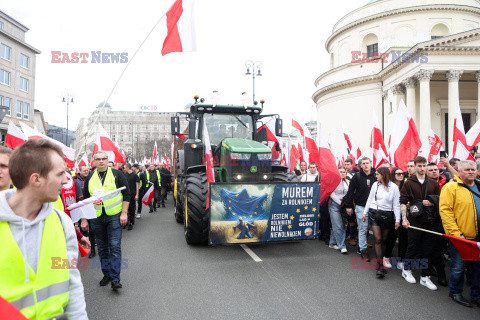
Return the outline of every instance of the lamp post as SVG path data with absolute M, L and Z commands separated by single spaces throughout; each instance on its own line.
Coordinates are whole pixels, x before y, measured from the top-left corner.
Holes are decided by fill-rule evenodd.
M 253 104 L 255 104 L 255 80 L 256 76 L 262 76 L 261 71 L 262 66 L 263 68 L 263 64 L 259 61 L 251 62 L 253 61 L 247 60 L 246 64 L 245 64 L 247 68 L 246 75 L 252 75 L 253 83 Z
M 65 145 L 68 146 L 68 139 L 69 135 L 68 131 L 69 125 L 69 118 L 68 120 L 69 114 L 69 105 L 70 103 L 74 103 L 73 97 L 70 96 L 70 94 L 66 94 L 66 96 L 64 96 L 62 102 L 66 102 L 67 106 L 67 125 L 66 132 Z

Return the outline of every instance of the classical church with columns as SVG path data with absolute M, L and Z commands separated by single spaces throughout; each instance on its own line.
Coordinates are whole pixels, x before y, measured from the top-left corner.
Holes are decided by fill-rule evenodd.
M 335 155 L 346 154 L 346 144 L 343 137 L 342 125 L 346 128 L 365 154 L 371 154 L 370 141 L 373 113 L 375 113 L 387 144 L 399 103 L 403 100 L 416 124 L 424 146 L 428 146 L 428 135 L 430 128 L 443 139 L 445 149 L 451 153 L 454 115 L 456 104 L 459 100 L 466 132 L 480 117 L 480 0 L 374 0 L 347 14 L 336 23 L 325 44 L 330 57 L 330 68 L 315 80 L 316 90 L 312 97 L 316 104 L 318 121 L 329 138 Z

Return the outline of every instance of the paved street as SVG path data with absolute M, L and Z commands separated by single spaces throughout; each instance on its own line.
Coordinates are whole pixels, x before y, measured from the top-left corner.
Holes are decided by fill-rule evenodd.
M 176 223 L 173 217 L 173 204 L 170 194 L 167 207 L 151 214 L 144 207 L 144 213 L 133 231 L 124 231 L 122 244 L 123 258 L 128 260 L 128 267 L 121 273 L 123 288 L 119 293 L 112 292 L 110 286 L 101 287 L 97 284 L 102 277 L 100 268 L 82 270 L 89 319 L 226 319 L 231 318 L 254 319 L 372 319 L 480 319 L 480 309 L 460 307 L 448 298 L 448 289 L 443 287 L 434 293 L 419 284 L 407 284 L 398 270 L 389 270 L 387 277 L 382 280 L 375 279 L 375 270 L 352 270 L 352 257 L 359 257 L 349 245 L 349 254 L 345 256 L 318 241 L 248 246 L 262 261 L 257 263 L 241 246 L 200 247 L 187 245 L 184 239 L 183 226 Z M 469 298 L 469 287 L 465 295 Z

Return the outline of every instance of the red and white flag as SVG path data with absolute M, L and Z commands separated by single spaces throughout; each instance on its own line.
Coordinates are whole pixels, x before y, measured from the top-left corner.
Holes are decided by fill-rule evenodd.
M 444 237 L 448 238 L 455 247 L 461 256 L 462 260 L 467 261 L 480 261 L 480 242 L 465 239 L 449 235 L 443 234 Z
M 475 161 L 474 157 L 469 152 L 465 134 L 462 116 L 460 106 L 457 100 L 456 108 L 456 112 L 454 121 L 453 140 L 453 157 L 462 160 L 470 160 Z
M 79 169 L 81 166 L 85 166 L 90 167 L 90 164 L 88 160 L 87 155 L 88 154 L 84 153 L 79 163 L 78 164 Z
M 73 168 L 75 163 L 75 150 L 67 146 L 60 142 L 45 135 L 40 132 L 35 128 L 30 127 L 22 122 L 19 123 L 27 139 L 45 139 L 50 141 L 60 147 L 62 151 L 68 168 Z
M 156 160 L 157 156 L 157 144 L 155 140 L 154 147 L 153 155 L 152 159 Z
M 361 158 L 362 154 L 358 144 L 354 143 L 350 137 L 350 136 L 347 131 L 342 124 L 343 131 L 344 133 L 344 137 L 347 143 L 349 150 L 350 148 L 350 153 L 348 157 L 352 159 L 355 164 L 360 158 Z
M 196 51 L 196 40 L 194 24 L 194 0 L 176 0 L 167 12 L 166 14 L 167 20 L 167 28 L 168 32 L 163 44 L 162 51 L 162 56 L 172 52 L 181 52 Z
M 407 163 L 416 157 L 422 145 L 415 123 L 413 119 L 408 112 L 403 100 L 400 100 L 392 131 L 391 132 L 389 148 L 390 156 L 390 163 L 393 163 L 404 171 L 407 171 Z
M 304 137 L 305 141 L 305 146 L 309 153 L 309 162 L 316 162 L 318 159 L 319 155 L 319 151 L 316 143 L 314 139 L 313 139 L 309 130 L 304 124 L 302 124 L 294 119 L 292 119 L 292 126 L 300 131 L 301 135 Z M 328 149 L 328 141 L 326 145 Z M 326 139 L 325 137 L 325 141 L 327 141 Z
M 295 170 L 298 160 L 300 160 L 300 154 L 297 149 L 296 147 L 289 138 L 289 157 L 288 162 L 289 172 L 293 172 Z
M 208 130 L 206 126 L 206 125 L 205 121 L 203 125 L 204 139 L 204 163 L 205 161 L 207 180 L 208 184 L 215 181 L 214 167 L 213 160 L 213 154 L 211 149 L 211 145 L 209 137 Z M 207 210 L 209 207 L 210 189 L 208 185 L 208 189 L 206 208 Z
M 125 163 L 124 156 L 119 149 L 113 142 L 110 138 L 108 134 L 100 123 L 98 125 L 98 134 L 93 150 L 92 157 L 99 151 L 103 151 L 107 154 L 109 161 L 113 161 L 115 163 Z
M 154 187 L 152 184 L 145 194 L 142 199 L 142 203 L 146 205 L 149 205 L 152 200 L 154 196 Z
M 430 129 L 428 138 L 430 149 L 428 157 L 428 162 L 434 162 L 438 164 L 439 160 L 439 153 L 443 144 L 443 143 L 439 137 L 435 133 L 432 129 Z
M 272 152 L 272 160 L 277 160 L 279 157 L 279 150 L 277 150 L 278 147 L 281 151 L 279 140 L 277 136 L 275 134 L 275 118 L 271 118 L 263 125 L 256 130 L 259 131 L 265 128 L 267 133 L 267 139 L 269 142 L 269 147 L 271 148 Z
M 373 151 L 373 166 L 376 170 L 384 161 L 388 163 L 387 152 L 386 148 L 380 128 L 378 120 L 375 114 L 375 110 L 373 110 L 373 127 L 371 135 L 370 147 L 372 147 Z
M 5 145 L 13 149 L 26 142 L 27 138 L 25 134 L 10 120 L 9 123 L 6 137 L 5 141 Z
M 168 158 L 167 157 L 166 152 L 164 155 L 164 163 L 168 170 L 170 171 L 170 162 Z
M 466 134 L 466 141 L 467 145 L 466 147 L 470 150 L 479 143 L 480 143 L 480 120 L 478 120 L 470 129 Z
M 299 143 L 298 142 L 298 147 L 297 149 L 300 157 L 299 160 L 301 161 L 305 161 L 304 158 L 302 145 Z
M 321 124 L 319 124 L 319 128 L 318 132 L 319 138 L 319 146 L 317 163 L 320 175 L 321 190 L 320 193 L 320 204 L 322 204 L 338 186 L 341 180 L 340 174 L 337 167 L 334 155 L 332 153 L 328 145 L 327 138 L 322 129 Z

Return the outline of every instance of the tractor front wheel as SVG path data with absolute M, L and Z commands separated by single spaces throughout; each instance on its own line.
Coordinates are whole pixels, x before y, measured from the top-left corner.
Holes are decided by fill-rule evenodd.
M 207 197 L 208 193 L 208 186 L 206 173 L 194 173 L 192 174 L 187 174 L 186 179 L 185 200 L 183 205 L 184 207 L 184 226 L 186 242 L 189 244 L 207 244 L 210 227 L 209 210 L 206 210 Z

